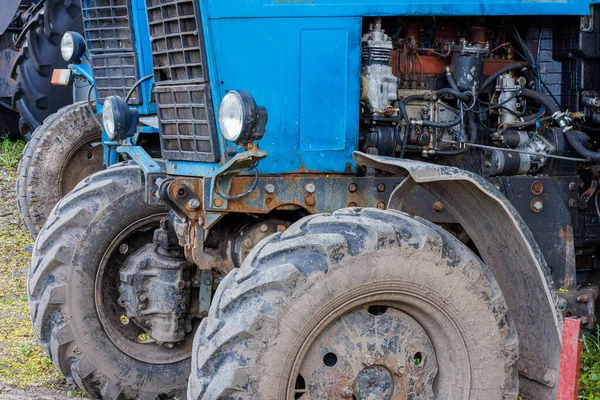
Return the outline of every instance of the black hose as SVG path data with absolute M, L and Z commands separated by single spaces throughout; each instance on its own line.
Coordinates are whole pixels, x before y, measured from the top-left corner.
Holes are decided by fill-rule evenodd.
M 588 149 L 583 145 L 589 138 L 585 133 L 571 129 L 569 130 L 563 130 L 563 134 L 570 145 L 577 153 L 583 157 L 588 158 L 595 161 L 600 161 L 600 153 Z
M 544 105 L 550 116 L 557 112 L 561 112 L 559 106 L 552 101 L 549 97 L 536 91 L 530 89 L 524 88 L 521 92 L 522 95 L 533 99 Z
M 478 119 L 473 115 L 469 115 L 469 128 L 470 132 L 469 143 L 473 143 L 477 140 L 478 126 Z M 462 149 L 452 150 L 442 150 L 434 152 L 436 155 L 445 156 L 453 156 L 462 154 L 468 151 L 470 148 L 466 147 Z
M 405 106 L 409 103 L 416 100 L 425 100 L 427 96 L 423 95 L 410 95 L 403 99 L 402 102 L 404 105 Z
M 472 98 L 473 96 L 468 92 L 462 92 L 455 90 L 451 88 L 444 88 L 435 92 L 437 96 L 441 96 L 447 94 L 448 94 L 455 97 L 459 99 L 459 100 L 466 101 Z
M 432 121 L 425 120 L 421 121 L 421 125 L 424 126 L 435 128 L 449 128 L 453 127 L 457 125 L 461 122 L 461 118 L 459 114 L 456 119 L 451 121 L 440 122 Z
M 456 91 L 460 91 L 454 78 L 452 74 L 448 71 L 446 74 L 447 79 L 449 84 L 452 89 Z
M 496 81 L 499 76 L 505 73 L 515 71 L 520 71 L 527 68 L 520 64 L 512 64 L 503 68 L 502 68 L 491 75 L 482 83 L 479 89 L 479 95 L 490 85 Z
M 398 101 L 401 118 L 402 121 L 402 118 L 405 122 L 404 135 L 402 142 L 402 146 L 401 149 L 400 158 L 404 158 L 408 138 L 409 122 L 408 116 L 405 105 L 404 101 Z M 397 126 L 396 136 L 397 135 L 399 135 L 399 130 L 401 129 Z M 396 140 L 398 140 L 398 137 L 396 137 Z

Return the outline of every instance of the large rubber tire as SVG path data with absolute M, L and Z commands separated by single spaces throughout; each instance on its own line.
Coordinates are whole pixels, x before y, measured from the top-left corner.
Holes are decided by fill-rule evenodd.
M 16 92 L 13 101 L 13 106 L 21 113 L 20 130 L 24 138 L 28 140 L 35 129 L 42 124 L 45 119 L 59 109 L 73 102 L 73 92 L 71 87 L 51 85 L 52 72 L 56 69 L 66 68 L 67 62 L 63 60 L 60 50 L 60 42 L 64 33 L 70 31 L 83 32 L 81 5 L 79 1 L 67 0 L 45 0 L 45 4 L 32 19 L 32 24 L 26 34 L 26 39 L 23 44 L 14 68 L 13 78 L 17 81 Z
M 144 176 L 139 166 L 119 165 L 93 175 L 81 183 L 55 207 L 35 242 L 29 274 L 28 289 L 31 316 L 36 335 L 56 367 L 66 377 L 94 398 L 151 400 L 173 398 L 184 399 L 190 368 L 190 357 L 170 364 L 147 363 L 132 357 L 117 347 L 107 331 L 98 311 L 109 301 L 110 294 L 95 293 L 97 275 L 105 253 L 115 245 L 115 238 L 142 222 L 158 222 L 168 211 L 165 206 L 151 206 L 144 201 Z M 150 358 L 154 350 L 165 351 L 155 347 L 146 347 Z M 130 253 L 138 250 L 129 244 Z M 141 232 L 135 231 L 133 238 Z M 120 276 L 116 270 L 116 280 Z
M 18 203 L 24 223 L 33 238 L 39 233 L 53 207 L 83 179 L 102 169 L 103 163 L 102 131 L 92 118 L 86 102 L 80 102 L 65 107 L 49 117 L 34 132 L 24 151 L 23 157 L 19 165 L 17 185 Z
M 340 210 L 332 214 L 305 217 L 282 234 L 276 234 L 260 243 L 239 269 L 232 272 L 222 281 L 213 300 L 209 316 L 203 320 L 195 338 L 188 394 L 190 399 L 292 399 L 295 379 L 294 362 L 312 337 L 319 335 L 329 323 L 352 309 L 360 313 L 369 304 L 404 304 L 407 313 L 422 325 L 434 345 L 439 369 L 435 382 L 435 399 L 516 399 L 518 394 L 518 379 L 516 366 L 518 343 L 503 296 L 496 282 L 483 263 L 461 243 L 441 228 L 399 212 L 356 208 Z M 335 391 L 322 398 L 341 398 L 340 382 L 329 382 Z M 313 399 L 311 382 L 306 379 L 306 393 L 295 398 Z M 366 331 L 369 326 L 349 326 L 344 331 Z M 368 343 L 349 343 L 353 346 L 363 346 L 368 357 Z

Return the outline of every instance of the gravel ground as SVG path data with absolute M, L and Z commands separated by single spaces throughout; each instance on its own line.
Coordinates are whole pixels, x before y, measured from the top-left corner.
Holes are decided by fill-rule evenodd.
M 0 399 L 36 399 L 53 400 L 80 397 L 81 393 L 60 375 L 37 342 L 31 325 L 26 293 L 27 273 L 33 243 L 22 224 L 16 204 L 16 196 L 14 190 L 14 184 L 16 177 L 16 168 L 12 167 L 0 166 Z

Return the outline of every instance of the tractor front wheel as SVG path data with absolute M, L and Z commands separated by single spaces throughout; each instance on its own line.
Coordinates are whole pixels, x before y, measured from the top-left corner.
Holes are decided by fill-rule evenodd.
M 218 288 L 208 318 L 204 319 L 196 335 L 188 394 L 191 399 L 405 399 L 516 399 L 518 395 L 517 361 L 518 341 L 500 288 L 486 267 L 469 249 L 440 227 L 398 212 L 355 208 L 340 210 L 332 214 L 306 217 L 281 234 L 274 235 L 262 242 L 248 257 L 241 268 L 230 273 Z
M 126 262 L 153 242 L 153 233 L 168 210 L 165 206 L 149 205 L 144 200 L 144 174 L 138 166 L 119 165 L 93 175 L 82 182 L 55 207 L 36 240 L 29 274 L 28 291 L 32 321 L 38 339 L 58 370 L 94 398 L 150 400 L 185 399 L 193 336 L 191 332 L 180 343 L 161 344 L 151 340 L 137 322 L 126 318 L 121 290 Z M 142 279 L 152 279 L 148 274 L 140 273 Z

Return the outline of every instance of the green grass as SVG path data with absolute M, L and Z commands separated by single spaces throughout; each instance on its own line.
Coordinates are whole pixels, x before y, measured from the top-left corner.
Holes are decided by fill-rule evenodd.
M 22 153 L 25 146 L 25 142 L 21 141 L 12 141 L 5 138 L 0 138 L 0 165 L 6 168 L 14 168 L 17 166 Z
M 579 391 L 579 399 L 594 400 L 600 400 L 600 329 L 597 327 L 591 335 L 582 337 L 583 347 L 581 366 L 580 384 Z

